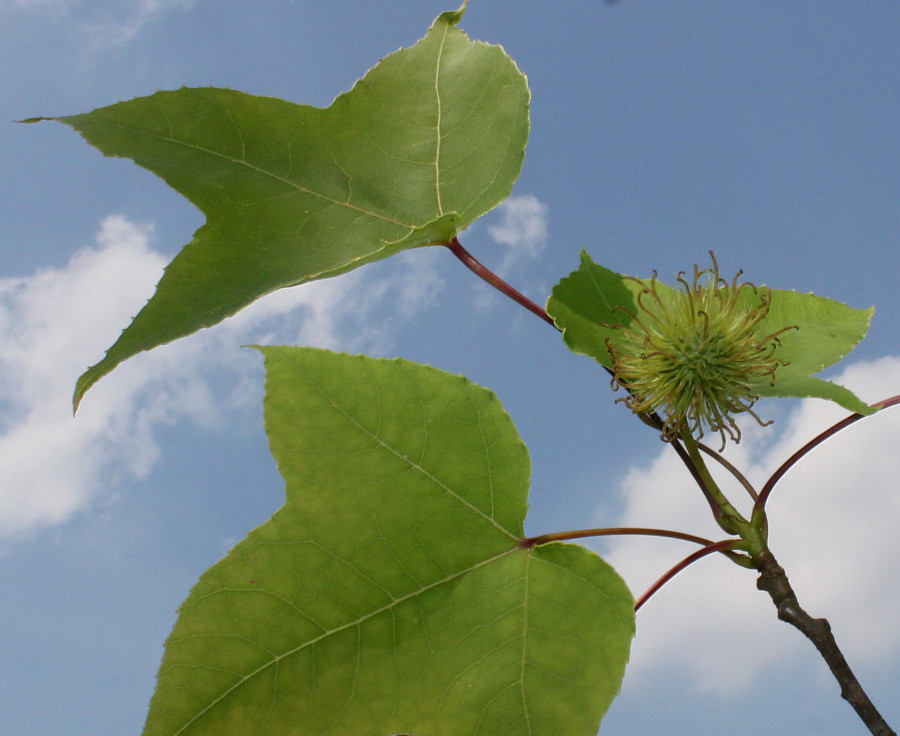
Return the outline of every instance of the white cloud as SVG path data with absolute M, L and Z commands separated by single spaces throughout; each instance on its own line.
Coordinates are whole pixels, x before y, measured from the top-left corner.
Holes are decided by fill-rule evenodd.
M 440 286 L 432 256 L 417 252 L 394 257 L 392 269 L 376 283 L 368 283 L 363 270 L 271 294 L 217 327 L 132 358 L 92 388 L 74 420 L 71 411 L 71 394 L 76 378 L 88 364 L 95 362 L 149 297 L 166 261 L 149 246 L 152 229 L 115 216 L 104 219 L 95 246 L 78 251 L 64 268 L 41 270 L 30 277 L 0 279 L 0 526 L 0 535 L 11 535 L 67 520 L 102 493 L 111 493 L 109 478 L 136 478 L 146 473 L 159 457 L 153 434 L 159 427 L 186 420 L 206 428 L 223 424 L 223 411 L 236 411 L 258 398 L 258 355 L 238 347 L 246 343 L 293 342 L 347 350 L 378 349 L 389 343 L 390 330 L 433 296 Z M 210 378 L 227 370 L 232 393 L 225 397 L 215 393 Z M 372 322 L 374 312 L 388 310 L 391 316 L 378 324 Z
M 177 10 L 187 10 L 191 8 L 194 0 L 140 0 L 135 5 L 130 14 L 118 22 L 114 21 L 110 22 L 106 28 L 110 44 L 128 43 L 147 24 L 165 13 Z
M 78 23 L 82 31 L 86 33 L 91 43 L 95 48 L 117 46 L 131 41 L 142 29 L 147 24 L 155 20 L 167 12 L 191 9 L 194 0 L 130 0 L 129 2 L 119 3 L 112 7 L 103 5 L 96 7 L 93 11 L 94 17 L 89 20 L 82 20 Z
M 0 0 L 0 10 L 5 6 L 36 11 L 40 10 L 51 11 L 56 15 L 69 20 L 83 35 L 90 50 L 95 51 L 129 42 L 149 23 L 169 12 L 190 9 L 195 0 L 119 0 L 112 2 L 108 0 L 92 0 L 85 2 L 74 0 Z
M 512 196 L 500 205 L 497 212 L 501 219 L 500 224 L 489 226 L 488 233 L 495 242 L 505 247 L 504 254 L 495 272 L 505 278 L 514 268 L 520 264 L 537 258 L 545 248 L 548 234 L 548 207 L 532 195 Z
M 99 446 L 110 442 L 98 421 L 98 411 L 89 412 L 76 423 L 71 419 L 71 381 L 97 352 L 99 340 L 108 340 L 135 306 L 135 295 L 146 294 L 160 274 L 164 262 L 147 248 L 148 231 L 115 218 L 105 221 L 98 238 L 98 248 L 79 251 L 64 270 L 45 269 L 29 277 L 0 280 L 0 383 L 4 400 L 0 463 L 4 477 L 0 492 L 0 532 L 10 533 L 35 524 L 62 521 L 82 505 L 90 475 L 105 465 Z
M 47 7 L 55 7 L 60 8 L 66 6 L 66 0 L 0 0 L 0 10 L 5 6 L 10 7 L 30 8 Z
M 548 236 L 548 218 L 549 208 L 532 195 L 517 195 L 509 198 L 487 217 L 487 231 L 494 244 L 501 246 L 499 259 L 492 252 L 483 261 L 493 272 L 506 281 L 514 282 L 513 286 L 524 293 L 545 293 L 548 284 L 527 279 L 524 272 L 527 265 L 539 257 L 545 248 Z M 498 293 L 479 284 L 472 304 L 479 310 L 487 310 L 501 298 Z
M 827 617 L 851 665 L 885 666 L 900 653 L 900 550 L 896 543 L 900 519 L 900 454 L 896 453 L 900 429 L 900 409 L 890 409 L 859 422 L 827 441 L 788 472 L 769 500 L 770 546 L 787 572 L 802 604 L 811 615 Z M 769 668 L 801 656 L 816 656 L 812 646 L 798 631 L 777 620 L 770 598 L 755 589 L 756 575 L 717 556 L 697 563 L 665 586 L 638 613 L 638 629 L 629 677 L 672 676 L 691 679 L 699 690 L 726 693 L 744 692 Z M 604 519 L 602 525 L 665 527 L 717 539 L 725 536 L 711 520 L 708 508 L 673 452 L 667 448 L 644 469 L 632 469 L 621 485 L 626 508 L 619 520 Z M 774 429 L 747 427 L 746 440 L 727 455 L 759 487 L 779 464 L 818 433 L 847 414 L 838 407 L 825 401 L 805 400 L 778 423 L 784 429 L 772 439 Z M 680 542 L 618 537 L 607 544 L 605 555 L 639 596 L 664 571 L 696 548 Z M 836 379 L 870 402 L 900 393 L 900 356 L 848 366 Z M 732 500 L 742 498 L 740 488 L 728 486 Z

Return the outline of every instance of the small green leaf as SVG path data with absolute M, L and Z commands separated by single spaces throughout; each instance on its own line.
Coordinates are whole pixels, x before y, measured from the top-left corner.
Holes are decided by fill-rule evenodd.
M 144 735 L 149 736 L 241 736 L 415 734 L 419 736 L 538 735 L 592 736 L 620 685 L 634 627 L 633 601 L 623 582 L 608 565 L 583 547 L 557 543 L 531 548 L 521 545 L 529 471 L 527 451 L 494 394 L 459 377 L 405 361 L 341 355 L 313 348 L 263 348 L 267 369 L 265 420 L 271 448 L 286 483 L 286 505 L 202 576 L 183 605 L 167 645 Z
M 455 25 L 465 8 L 440 16 L 422 40 L 385 58 L 352 88 L 324 109 L 224 89 L 206 88 L 162 92 L 77 115 L 53 118 L 72 127 L 107 156 L 130 158 L 161 177 L 206 213 L 207 222 L 169 265 L 153 296 L 100 362 L 79 378 L 74 399 L 76 406 L 90 386 L 128 357 L 217 323 L 273 290 L 339 274 L 407 248 L 445 242 L 508 196 L 521 167 L 528 130 L 528 90 L 525 78 L 501 48 L 469 40 Z
M 546 306 L 547 312 L 562 331 L 563 340 L 572 352 L 592 357 L 608 369 L 612 369 L 613 362 L 606 344 L 607 339 L 617 339 L 616 330 L 610 326 L 628 322 L 636 310 L 636 296 L 640 289 L 640 285 L 594 262 L 586 251 L 582 250 L 580 256 L 581 263 L 578 269 L 562 279 L 553 289 Z
M 788 363 L 777 370 L 774 384 L 764 383 L 759 386 L 759 395 L 774 397 L 814 397 L 830 400 L 853 412 L 868 415 L 876 411 L 843 386 L 812 376 L 845 357 L 866 334 L 875 309 L 855 309 L 826 298 L 784 290 L 770 290 L 771 304 L 766 318 L 760 326 L 760 330 L 772 333 L 789 326 L 797 326 L 780 334 L 777 356 Z
M 788 363 L 776 369 L 774 385 L 763 381 L 757 386 L 758 395 L 774 397 L 816 397 L 833 401 L 853 412 L 869 415 L 875 411 L 846 388 L 812 375 L 844 358 L 864 336 L 872 319 L 873 309 L 855 309 L 822 297 L 783 290 L 767 289 L 771 300 L 768 313 L 759 326 L 760 335 L 776 333 L 786 327 L 796 327 L 778 335 L 779 347 L 774 355 Z M 582 252 L 580 267 L 555 285 L 546 309 L 562 332 L 564 341 L 573 352 L 590 356 L 610 370 L 614 364 L 606 343 L 620 344 L 622 333 L 614 325 L 629 325 L 631 315 L 636 313 L 636 297 L 642 287 L 637 280 L 618 274 L 595 263 L 586 252 Z M 660 293 L 672 292 L 671 288 L 657 281 L 657 288 Z

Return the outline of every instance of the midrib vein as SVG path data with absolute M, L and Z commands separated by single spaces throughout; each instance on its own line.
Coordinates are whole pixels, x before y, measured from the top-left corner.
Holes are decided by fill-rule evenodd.
M 441 69 L 444 52 L 444 48 L 449 30 L 449 27 L 444 30 L 439 47 L 435 69 L 435 79 L 434 83 L 437 113 L 437 119 L 435 129 L 436 138 L 434 167 L 435 171 L 435 188 L 436 202 L 439 215 L 444 215 L 441 192 L 440 170 L 442 135 L 442 103 L 440 91 L 440 83 Z
M 280 182 L 298 191 L 323 200 L 332 204 L 405 228 L 412 230 L 419 226 L 403 222 L 382 214 L 355 205 L 348 201 L 344 201 L 333 198 L 303 186 L 291 180 L 261 168 L 243 159 L 237 159 L 207 148 L 168 137 L 119 125 L 94 121 L 91 121 L 91 125 L 122 131 L 133 135 L 142 136 L 155 140 L 197 151 L 201 153 L 227 161 L 233 164 L 243 166 L 252 171 Z
M 456 492 L 422 466 L 414 461 L 409 457 L 399 452 L 358 421 L 332 398 L 329 394 L 316 384 L 311 384 L 321 395 L 329 401 L 335 410 L 339 412 L 362 433 L 385 450 L 409 465 L 411 469 L 416 470 L 426 477 L 442 490 L 463 505 L 480 516 L 513 540 L 519 542 L 519 537 L 512 533 L 491 516 L 483 511 Z

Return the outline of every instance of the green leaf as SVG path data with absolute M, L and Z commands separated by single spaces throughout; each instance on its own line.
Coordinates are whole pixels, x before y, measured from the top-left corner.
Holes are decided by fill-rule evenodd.
M 526 80 L 501 48 L 470 40 L 455 26 L 462 9 L 441 15 L 418 44 L 387 56 L 352 88 L 324 109 L 224 89 L 206 88 L 162 92 L 78 115 L 52 118 L 69 125 L 108 156 L 129 158 L 158 175 L 205 213 L 207 221 L 167 268 L 155 294 L 100 362 L 78 380 L 74 399 L 76 407 L 88 388 L 122 361 L 135 354 L 215 324 L 271 291 L 338 274 L 409 248 L 445 242 L 508 196 L 520 170 L 528 131 L 528 92 Z
M 788 363 L 777 370 L 775 384 L 764 383 L 759 386 L 759 395 L 773 397 L 814 397 L 830 400 L 853 412 L 868 415 L 876 411 L 843 386 L 812 376 L 840 360 L 865 336 L 875 309 L 855 309 L 826 298 L 784 290 L 770 290 L 771 304 L 766 319 L 760 324 L 760 330 L 771 334 L 787 326 L 796 326 L 779 335 L 780 346 L 776 354 Z
M 589 356 L 608 369 L 612 369 L 613 363 L 606 343 L 608 339 L 617 339 L 616 330 L 610 325 L 627 324 L 636 309 L 636 296 L 640 289 L 640 285 L 594 262 L 585 250 L 581 250 L 579 268 L 561 280 L 553 289 L 546 305 L 546 310 L 562 333 L 563 340 L 572 352 Z
M 773 397 L 815 397 L 833 401 L 853 412 L 869 415 L 875 411 L 845 387 L 812 376 L 843 358 L 866 335 L 874 309 L 855 309 L 826 298 L 784 290 L 768 289 L 771 300 L 769 312 L 758 328 L 762 335 L 775 333 L 787 326 L 797 327 L 780 334 L 776 355 L 788 363 L 776 370 L 774 384 L 762 383 L 757 387 L 759 395 Z M 623 338 L 615 325 L 628 325 L 637 310 L 636 297 L 642 287 L 638 280 L 618 274 L 595 263 L 587 253 L 582 250 L 580 267 L 556 284 L 547 305 L 547 311 L 562 331 L 564 341 L 573 352 L 590 356 L 609 370 L 613 363 L 607 345 L 608 340 L 614 344 Z M 663 294 L 671 288 L 657 281 L 657 290 Z
M 527 451 L 494 394 L 459 377 L 405 361 L 341 355 L 312 348 L 263 348 L 267 369 L 265 420 L 271 448 L 286 483 L 286 505 L 203 575 L 182 607 L 167 645 L 144 736 L 283 736 L 287 734 L 462 736 L 509 734 L 591 736 L 620 685 L 634 627 L 633 601 L 623 582 L 607 564 L 581 546 L 555 543 L 531 548 L 521 544 L 529 471 Z

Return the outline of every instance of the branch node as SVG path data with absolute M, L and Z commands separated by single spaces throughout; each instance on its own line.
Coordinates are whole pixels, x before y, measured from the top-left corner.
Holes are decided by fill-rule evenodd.
M 778 618 L 795 627 L 813 643 L 831 670 L 841 689 L 841 696 L 851 705 L 874 736 L 897 736 L 879 713 L 867 695 L 846 661 L 832 633 L 831 627 L 826 619 L 812 617 L 801 607 L 785 572 L 769 550 L 757 557 L 757 568 L 760 573 L 757 583 L 758 589 L 768 593 L 776 607 Z

